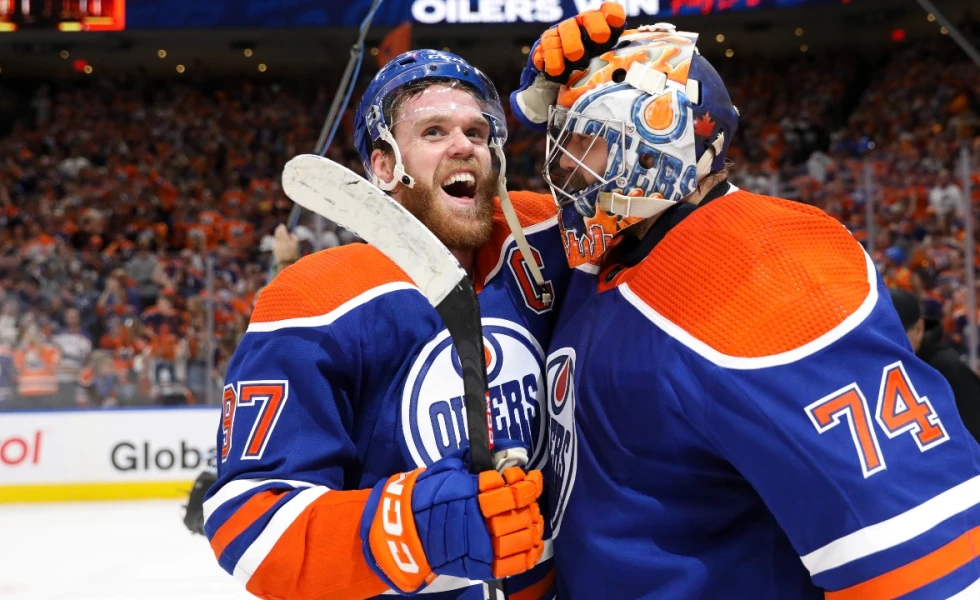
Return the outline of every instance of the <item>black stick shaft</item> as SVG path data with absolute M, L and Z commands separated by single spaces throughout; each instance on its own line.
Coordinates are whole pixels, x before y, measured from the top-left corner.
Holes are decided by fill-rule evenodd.
M 487 403 L 487 380 L 482 329 L 479 305 L 471 283 L 464 277 L 457 286 L 436 308 L 449 332 L 459 357 L 463 375 L 464 401 L 467 413 L 467 422 L 471 459 L 471 472 L 476 473 L 494 469 L 492 457 L 492 444 L 489 427 L 489 413 Z

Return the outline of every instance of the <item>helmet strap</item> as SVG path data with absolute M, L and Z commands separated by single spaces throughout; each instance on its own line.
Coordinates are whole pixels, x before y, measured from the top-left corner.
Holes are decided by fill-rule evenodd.
M 599 192 L 597 208 L 607 212 L 625 217 L 648 218 L 661 214 L 676 203 L 676 201 L 653 197 L 633 197 L 624 195 L 617 192 Z
M 414 188 L 414 179 L 405 172 L 399 147 L 393 136 L 387 126 L 384 123 L 378 124 L 379 138 L 389 144 L 393 151 L 395 159 L 395 164 L 393 170 L 393 179 L 389 182 L 384 182 L 375 174 L 373 174 L 374 183 L 381 189 L 385 191 L 392 191 L 399 183 L 409 188 Z
M 551 304 L 553 300 L 551 294 L 547 292 L 546 282 L 540 268 L 535 259 L 508 194 L 506 184 L 506 161 L 501 145 L 495 136 L 490 143 L 490 147 L 495 153 L 500 163 L 498 182 L 498 195 L 503 213 L 518 249 L 522 254 L 529 269 L 542 301 L 547 305 Z
M 721 153 L 724 147 L 724 133 L 723 130 L 709 148 L 707 148 L 698 161 L 696 166 L 698 179 L 700 181 L 711 173 L 711 167 L 715 157 Z

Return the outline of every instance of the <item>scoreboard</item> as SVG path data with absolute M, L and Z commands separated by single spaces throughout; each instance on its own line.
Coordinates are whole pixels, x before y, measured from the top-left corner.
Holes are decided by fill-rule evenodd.
M 70 32 L 91 31 L 119 31 L 125 29 L 126 0 L 0 0 L 0 32 L 29 31 L 45 30 Z

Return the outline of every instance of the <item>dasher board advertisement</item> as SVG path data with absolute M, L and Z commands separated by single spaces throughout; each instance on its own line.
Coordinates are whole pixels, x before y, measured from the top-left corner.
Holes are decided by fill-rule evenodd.
M 94 411 L 39 411 L 0 413 L 0 502 L 178 497 L 185 497 L 198 473 L 215 467 L 217 429 L 220 422 L 220 407 L 128 409 Z

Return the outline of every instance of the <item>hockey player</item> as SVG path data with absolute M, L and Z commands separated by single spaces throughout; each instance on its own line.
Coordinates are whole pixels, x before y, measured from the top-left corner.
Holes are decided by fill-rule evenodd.
M 574 270 L 547 357 L 552 522 L 560 598 L 777 599 L 980 598 L 980 449 L 961 423 L 949 388 L 940 375 L 915 357 L 871 259 L 840 223 L 814 207 L 740 191 L 726 180 L 725 160 L 739 117 L 718 74 L 695 49 L 697 36 L 661 24 L 627 31 L 611 51 L 582 58 L 580 37 L 547 33 L 535 51 L 512 103 L 526 122 L 548 126 L 546 179 L 559 206 L 559 225 L 571 265 L 593 265 L 592 275 Z M 567 40 L 575 42 L 571 57 L 563 49 Z
M 283 270 L 260 294 L 249 326 L 229 366 L 219 435 L 219 475 L 204 504 L 205 530 L 220 565 L 262 598 L 361 598 L 424 591 L 427 598 L 483 598 L 482 580 L 507 576 L 511 598 L 542 598 L 554 584 L 549 551 L 543 541 L 544 520 L 536 500 L 543 489 L 540 468 L 546 459 L 543 359 L 556 311 L 554 296 L 568 276 L 550 195 L 512 193 L 519 229 L 511 233 L 505 222 L 507 206 L 493 196 L 499 185 L 500 148 L 507 136 L 504 115 L 494 86 L 480 71 L 453 54 L 424 50 L 401 54 L 380 71 L 365 92 L 356 115 L 356 144 L 367 172 L 447 244 L 472 277 L 481 303 L 498 472 L 468 473 L 462 379 L 450 339 L 437 313 L 403 272 L 371 245 L 353 244 L 312 254 Z M 543 272 L 537 283 L 529 259 Z

